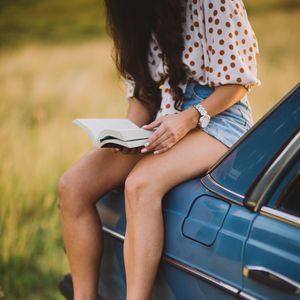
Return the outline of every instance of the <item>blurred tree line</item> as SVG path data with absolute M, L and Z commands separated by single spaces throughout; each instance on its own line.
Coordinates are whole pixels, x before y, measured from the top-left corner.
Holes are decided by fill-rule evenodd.
M 52 0 L 0 0 L 0 46 L 13 46 L 22 44 L 28 42 L 39 42 L 50 43 L 79 41 L 90 39 L 99 39 L 105 35 L 105 19 L 103 5 L 103 0 L 74 0 L 70 1 Z M 249 15 L 265 13 L 278 10 L 300 10 L 300 0 L 244 0 Z

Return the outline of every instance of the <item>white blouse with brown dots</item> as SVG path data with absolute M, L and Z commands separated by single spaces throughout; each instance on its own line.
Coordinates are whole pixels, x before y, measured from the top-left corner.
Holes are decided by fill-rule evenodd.
M 252 86 L 261 84 L 257 77 L 256 56 L 259 52 L 256 38 L 248 19 L 246 11 L 242 0 L 182 0 L 186 8 L 185 17 L 183 18 L 184 24 L 184 39 L 185 49 L 183 52 L 183 61 L 188 67 L 191 74 L 189 78 L 198 82 L 202 85 L 208 85 L 212 87 L 216 87 L 225 84 L 240 84 L 245 86 L 248 90 Z M 160 81 L 160 76 L 167 73 L 167 68 L 163 63 L 161 50 L 153 34 L 150 44 L 149 55 L 149 66 L 151 75 L 156 81 Z M 162 99 L 161 106 L 155 117 L 179 112 L 174 107 L 175 100 L 170 93 L 170 86 L 167 78 L 161 88 L 162 92 Z M 126 79 L 127 89 L 127 99 L 130 99 L 134 93 L 134 81 Z M 186 83 L 178 85 L 185 91 Z

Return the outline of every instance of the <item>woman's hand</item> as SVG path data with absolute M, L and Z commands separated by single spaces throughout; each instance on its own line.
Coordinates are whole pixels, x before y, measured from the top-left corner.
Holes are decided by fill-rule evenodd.
M 147 125 L 143 125 L 143 129 L 150 130 L 155 129 L 153 128 L 158 127 L 148 140 L 144 148 L 140 151 L 143 153 L 153 151 L 154 154 L 162 153 L 168 150 L 188 133 L 192 129 L 196 127 L 199 118 L 199 114 L 194 107 L 180 112 L 160 117 L 156 120 Z
M 112 152 L 115 153 L 122 152 L 120 153 L 127 154 L 135 154 L 140 153 L 140 152 L 143 147 L 130 148 L 124 147 L 120 147 L 122 148 L 111 148 Z

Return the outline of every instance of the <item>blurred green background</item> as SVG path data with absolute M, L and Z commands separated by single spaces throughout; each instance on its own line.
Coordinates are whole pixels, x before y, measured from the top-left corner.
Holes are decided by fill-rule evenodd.
M 57 196 L 56 185 L 59 175 L 91 148 L 90 141 L 83 132 L 71 124 L 71 120 L 78 117 L 124 117 L 127 105 L 124 88 L 117 75 L 111 57 L 111 42 L 106 33 L 102 2 L 94 0 L 75 0 L 71 1 L 45 0 L 0 0 L 0 158 L 0 298 L 5 294 L 8 299 L 62 299 L 57 290 L 57 284 L 61 275 L 69 270 L 63 248 L 57 204 Z M 262 85 L 254 89 L 250 94 L 255 122 L 290 89 L 299 81 L 300 67 L 299 57 L 300 43 L 300 2 L 296 0 L 246 0 L 245 3 L 251 23 L 257 36 L 260 48 L 259 67 L 259 75 Z

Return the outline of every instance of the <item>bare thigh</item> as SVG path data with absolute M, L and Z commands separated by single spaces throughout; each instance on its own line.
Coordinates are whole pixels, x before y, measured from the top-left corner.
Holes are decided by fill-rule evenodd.
M 100 197 L 112 189 L 122 184 L 125 180 L 128 174 L 139 160 L 147 154 L 138 153 L 134 154 L 126 154 L 119 152 L 113 153 L 111 149 L 105 148 L 94 148 L 86 154 L 69 169 L 65 173 L 61 178 L 60 183 L 61 186 L 65 186 L 68 191 L 68 195 L 70 198 L 85 199 L 85 202 L 95 202 Z
M 126 185 L 130 190 L 130 186 L 134 189 L 139 186 L 146 186 L 151 189 L 152 193 L 157 193 L 159 196 L 165 194 L 169 189 L 182 182 L 203 174 L 223 155 L 228 151 L 228 147 L 215 138 L 211 136 L 202 130 L 198 129 L 195 129 L 190 131 L 187 135 L 167 151 L 157 155 L 149 155 L 140 160 L 134 167 L 128 176 L 126 181 Z

